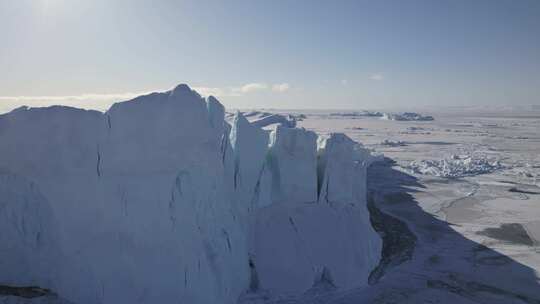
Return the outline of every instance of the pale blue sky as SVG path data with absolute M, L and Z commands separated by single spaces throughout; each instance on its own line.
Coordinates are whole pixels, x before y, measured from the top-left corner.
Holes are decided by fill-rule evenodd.
M 22 104 L 64 103 L 99 108 L 142 92 L 168 89 L 181 82 L 200 89 L 204 94 L 213 93 L 228 107 L 325 108 L 366 108 L 399 106 L 450 105 L 540 104 L 540 0 L 511 0 L 279 1 L 212 1 L 0 0 L 0 109 Z

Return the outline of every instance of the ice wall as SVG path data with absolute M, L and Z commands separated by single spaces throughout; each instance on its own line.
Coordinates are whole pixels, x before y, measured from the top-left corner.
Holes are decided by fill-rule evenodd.
M 231 125 L 224 122 L 224 107 L 213 97 L 203 98 L 184 84 L 168 92 L 154 93 L 116 104 L 104 113 L 57 106 L 46 108 L 20 108 L 0 117 L 0 240 L 6 249 L 0 251 L 0 284 L 33 285 L 50 288 L 69 300 L 79 303 L 234 303 L 242 293 L 251 288 L 300 293 L 311 287 L 314 279 L 324 271 L 336 286 L 345 288 L 365 284 L 369 271 L 377 264 L 381 241 L 371 228 L 365 204 L 365 167 L 370 154 L 342 134 L 317 141 L 317 134 L 306 130 L 276 126 L 270 133 L 251 124 L 238 112 Z
M 367 284 L 367 276 L 379 261 L 381 246 L 380 238 L 372 228 L 366 207 L 365 184 L 366 169 L 370 159 L 369 153 L 343 134 L 333 134 L 326 138 L 320 138 L 317 149 L 315 133 L 301 129 L 284 129 L 278 126 L 272 134 L 269 161 L 272 165 L 272 192 L 274 200 L 272 205 L 259 209 L 253 218 L 250 249 L 261 288 L 281 293 L 301 293 L 312 287 L 322 273 L 326 273 L 334 285 L 340 288 L 349 288 Z M 274 185 L 284 186 L 285 191 Z M 290 179 L 283 182 L 284 177 Z
M 50 205 L 35 184 L 22 177 L 4 170 L 0 170 L 0 242 L 1 246 L 0 255 L 0 282 L 9 282 L 16 285 L 29 284 L 34 285 L 38 283 L 47 282 L 51 279 L 48 275 L 48 269 L 55 261 L 52 257 L 59 254 L 54 242 L 53 235 L 57 232 L 51 215 Z
M 316 165 L 317 161 L 316 150 L 316 143 L 317 137 L 315 133 L 304 129 L 288 128 L 277 125 L 270 135 L 270 145 L 268 155 L 268 167 L 272 174 L 272 200 L 274 204 L 312 202 L 317 199 L 317 186 L 316 182 L 317 178 Z
M 264 173 L 269 137 L 267 132 L 253 125 L 238 111 L 235 115 L 230 135 L 230 140 L 234 157 L 234 172 L 233 181 L 235 193 L 235 200 L 240 203 L 245 211 L 251 211 L 259 205 L 259 200 L 268 199 L 269 195 L 269 189 L 261 189 L 260 181 Z M 260 195 L 263 190 L 263 196 Z
M 184 84 L 169 92 L 152 94 L 114 105 L 105 113 L 58 107 L 39 109 L 22 109 L 0 117 L 0 167 L 28 180 L 41 192 L 35 194 L 24 190 L 28 183 L 18 182 L 20 190 L 2 187 L 10 196 L 2 195 L 13 211 L 0 209 L 11 221 L 3 224 L 17 232 L 19 224 L 14 222 L 18 217 L 29 218 L 25 223 L 35 223 L 25 232 L 29 241 L 49 232 L 47 223 L 54 222 L 59 228 L 54 236 L 63 257 L 58 266 L 44 271 L 52 277 L 48 281 L 35 282 L 36 278 L 31 272 L 23 279 L 10 274 L 34 267 L 32 263 L 13 264 L 29 255 L 33 261 L 35 244 L 21 244 L 17 234 L 12 238 L 18 249 L 7 257 L 5 267 L 11 271 L 2 277 L 3 282 L 49 286 L 63 296 L 78 303 L 233 303 L 248 283 L 248 263 L 246 237 L 235 217 L 237 213 L 227 193 L 221 142 L 224 132 L 223 107 L 213 99 L 204 100 Z M 32 214 L 33 208 L 52 208 L 52 214 Z M 29 198 L 19 196 L 14 192 L 26 193 Z

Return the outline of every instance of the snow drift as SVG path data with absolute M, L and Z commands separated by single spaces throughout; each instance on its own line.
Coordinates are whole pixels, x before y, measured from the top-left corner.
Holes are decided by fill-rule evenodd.
M 381 241 L 370 225 L 365 196 L 366 168 L 371 160 L 370 153 L 340 133 L 321 139 L 314 132 L 277 125 L 272 131 L 264 131 L 237 113 L 231 125 L 224 122 L 224 107 L 213 97 L 203 98 L 185 84 L 168 92 L 154 93 L 116 104 L 104 113 L 57 106 L 45 108 L 20 108 L 0 117 L 0 239 L 4 247 L 0 252 L 0 284 L 48 287 L 69 300 L 80 303 L 234 303 L 242 293 L 264 289 L 285 292 L 301 293 L 312 286 L 314 279 L 325 273 L 336 286 L 344 288 L 366 284 L 369 273 L 378 263 Z

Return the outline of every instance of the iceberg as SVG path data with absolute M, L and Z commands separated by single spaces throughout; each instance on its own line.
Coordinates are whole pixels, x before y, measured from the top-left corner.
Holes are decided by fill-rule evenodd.
M 225 121 L 225 109 L 215 97 L 204 98 L 183 83 L 170 91 L 140 96 L 128 101 L 116 103 L 105 113 L 58 106 L 43 108 L 20 108 L 0 116 L 0 239 L 5 247 L 0 253 L 0 286 L 36 286 L 49 289 L 68 301 L 76 303 L 235 303 L 243 293 L 264 290 L 280 292 L 303 293 L 323 278 L 338 289 L 366 285 L 368 276 L 379 261 L 381 240 L 371 227 L 366 207 L 365 170 L 374 156 L 341 133 L 320 140 L 314 132 L 278 124 L 268 131 L 237 113 L 230 124 Z

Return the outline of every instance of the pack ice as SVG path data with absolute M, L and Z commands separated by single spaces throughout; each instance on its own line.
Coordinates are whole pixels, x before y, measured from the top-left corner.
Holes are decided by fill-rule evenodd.
M 67 300 L 79 303 L 234 303 L 244 293 L 266 291 L 281 293 L 302 293 L 312 287 L 317 278 L 323 278 L 339 288 L 365 285 L 369 274 L 379 261 L 381 241 L 370 225 L 366 202 L 366 169 L 372 159 L 368 151 L 342 134 L 332 134 L 321 139 L 314 132 L 277 125 L 270 132 L 250 123 L 238 112 L 230 125 L 224 121 L 224 107 L 213 97 L 204 98 L 186 85 L 179 85 L 171 91 L 140 96 L 132 100 L 115 104 L 105 113 L 58 106 L 43 108 L 20 108 L 0 117 L 0 285 L 21 286 L 38 286 L 51 289 Z

